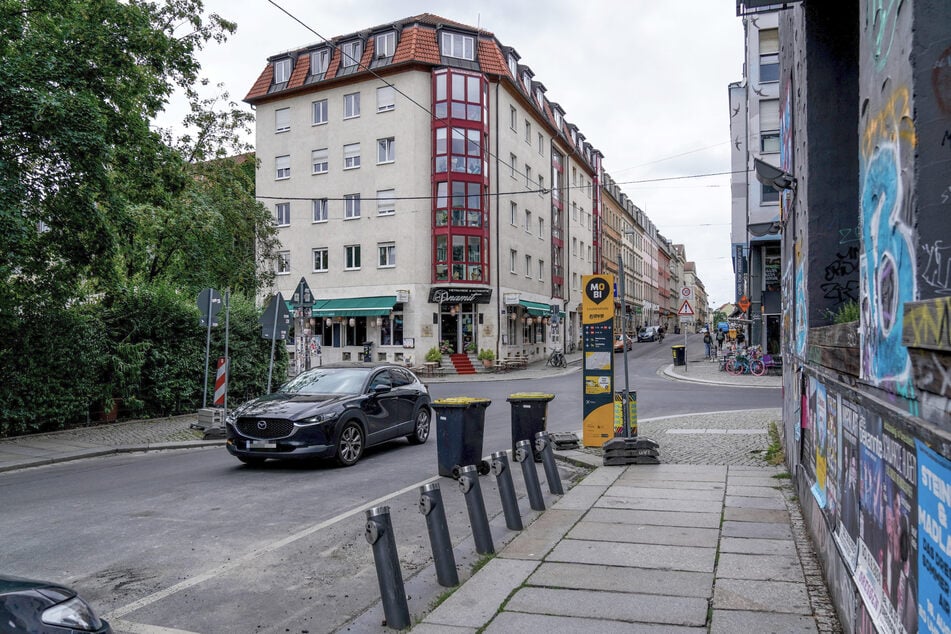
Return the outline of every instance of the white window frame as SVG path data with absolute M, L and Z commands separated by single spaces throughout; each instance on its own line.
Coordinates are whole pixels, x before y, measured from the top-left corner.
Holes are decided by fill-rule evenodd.
M 290 155 L 282 155 L 275 158 L 275 180 L 285 180 L 290 178 Z
M 510 106 L 510 127 L 512 130 L 517 132 L 517 123 L 518 115 L 517 110 L 514 106 Z
M 329 251 L 327 247 L 321 247 L 312 249 L 312 262 L 313 266 L 312 271 L 316 273 L 324 273 L 329 271 Z M 318 255 L 320 261 L 318 263 Z M 318 264 L 322 264 L 322 266 L 318 266 Z
M 395 137 L 387 137 L 389 138 L 378 139 L 377 142 L 377 164 L 386 164 L 395 162 Z
M 395 54 L 396 38 L 396 33 L 392 31 L 379 34 L 375 37 L 374 57 L 378 58 L 386 58 L 391 57 Z
M 532 179 L 532 168 L 527 163 L 525 166 L 525 184 L 526 188 L 531 189 L 533 184 Z
M 354 245 L 344 245 L 345 257 L 344 261 L 345 265 L 344 270 L 351 271 L 360 269 L 362 264 L 361 259 L 361 248 L 359 244 Z
M 283 227 L 290 226 L 290 202 L 281 202 L 275 204 L 275 219 L 277 227 Z
M 327 198 L 322 198 L 320 199 L 312 199 L 312 223 L 326 223 L 329 219 L 329 204 Z
M 394 215 L 396 210 L 396 196 L 395 189 L 377 190 L 377 214 L 380 216 Z
M 516 269 L 517 261 L 518 257 L 517 250 L 513 249 L 510 249 L 510 273 L 515 274 L 517 273 Z
M 544 226 L 545 224 L 544 217 L 539 216 L 538 221 L 538 239 L 544 239 Z
M 378 113 L 391 111 L 395 109 L 395 96 L 396 92 L 395 87 L 388 85 L 377 88 L 376 92 L 377 104 L 377 111 Z
M 284 108 L 275 109 L 275 133 L 281 133 L 289 131 L 291 129 L 290 122 L 290 110 L 289 106 Z
M 539 196 L 544 196 L 545 191 L 544 178 L 541 174 L 538 177 L 538 192 Z
M 362 40 L 353 40 L 355 41 L 346 42 L 341 45 L 341 67 L 346 68 L 360 64 L 363 51 Z
M 544 147 L 545 145 L 544 140 L 544 136 L 542 133 L 538 133 L 538 154 L 544 157 Z
M 312 165 L 312 175 L 325 174 L 329 172 L 329 148 L 319 148 L 312 151 L 312 157 L 311 161 Z
M 441 45 L 440 49 L 443 56 L 473 61 L 475 58 L 475 38 L 472 36 L 448 32 L 444 31 L 441 35 Z
M 274 84 L 280 84 L 288 82 L 292 73 L 292 65 L 290 57 L 273 61 L 273 80 Z
M 323 99 L 312 102 L 312 125 L 323 125 L 328 123 L 328 99 Z
M 534 272 L 533 261 L 531 254 L 525 254 L 525 278 L 531 278 Z
M 518 225 L 518 209 L 517 204 L 514 200 L 510 204 L 510 225 L 517 227 Z
M 543 281 L 544 277 L 544 260 L 540 259 L 538 261 L 538 279 L 539 281 Z
M 326 73 L 329 67 L 330 57 L 330 49 L 324 48 L 325 49 L 316 50 L 311 52 L 310 63 L 310 73 L 313 75 L 317 75 Z
M 355 92 L 346 94 L 343 96 L 344 104 L 344 119 L 359 118 L 361 110 L 360 101 L 360 92 Z
M 361 217 L 361 197 L 359 193 L 353 194 L 344 194 L 344 206 L 345 210 L 344 215 L 344 220 L 353 220 Z
M 361 164 L 361 153 L 360 143 L 355 143 L 353 144 L 347 144 L 343 146 L 344 166 L 344 170 L 358 169 Z
M 290 262 L 290 251 L 280 251 L 276 254 L 275 271 L 275 275 L 289 275 L 291 271 Z
M 525 142 L 531 146 L 531 140 L 532 126 L 530 121 L 527 118 L 525 121 L 524 136 Z
M 517 167 L 516 169 L 517 161 L 517 157 L 514 153 L 510 153 L 510 174 L 513 179 L 517 179 Z
M 386 242 L 384 243 L 378 243 L 378 268 L 394 268 L 396 265 L 396 247 L 395 242 Z
M 530 234 L 532 231 L 532 212 L 528 210 L 525 210 L 524 215 L 524 228 L 525 232 Z

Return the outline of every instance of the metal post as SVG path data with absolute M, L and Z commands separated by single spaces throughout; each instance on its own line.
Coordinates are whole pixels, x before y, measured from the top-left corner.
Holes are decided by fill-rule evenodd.
M 553 452 L 552 444 L 548 433 L 544 431 L 540 431 L 535 434 L 535 444 L 541 456 L 550 492 L 557 495 L 564 495 L 564 490 L 560 478 Z
M 366 510 L 366 539 L 372 546 L 385 617 L 387 626 L 396 629 L 406 629 L 410 624 L 409 611 L 393 533 L 388 506 L 381 506 Z
M 619 267 L 619 293 L 621 297 L 622 327 L 622 351 L 624 370 L 624 387 L 622 391 L 622 406 L 623 434 L 625 438 L 631 437 L 631 427 L 628 410 L 629 390 L 629 367 L 627 351 L 627 339 L 626 330 L 624 326 L 624 320 L 626 317 L 626 307 L 625 272 L 623 258 L 619 251 L 618 259 Z
M 211 311 L 211 307 L 213 302 L 214 290 L 208 293 L 207 318 L 208 320 L 206 332 L 206 345 L 205 366 L 203 388 L 203 408 L 207 408 L 207 390 L 208 368 L 210 349 L 210 338 L 212 323 L 214 318 Z
M 228 411 L 228 393 L 230 390 L 230 363 L 229 350 L 230 328 L 230 286 L 225 290 L 225 340 L 224 355 L 226 360 L 225 371 L 225 386 L 223 421 L 227 419 Z
M 515 491 L 506 451 L 500 451 L 491 454 L 491 469 L 496 478 L 504 513 L 507 529 L 519 531 L 523 529 Z
M 522 469 L 531 508 L 537 511 L 544 511 L 546 507 L 542 494 L 540 484 L 533 460 L 532 443 L 529 439 L 519 440 L 516 446 L 514 457 L 516 461 L 521 463 Z
M 452 587 L 458 585 L 459 581 L 440 488 L 439 483 L 433 482 L 420 487 L 419 512 L 425 516 L 435 565 L 438 583 L 444 587 Z
M 465 496 L 470 521 L 477 554 L 493 554 L 495 551 L 480 485 L 478 471 L 476 465 L 465 465 L 459 471 L 459 486 Z

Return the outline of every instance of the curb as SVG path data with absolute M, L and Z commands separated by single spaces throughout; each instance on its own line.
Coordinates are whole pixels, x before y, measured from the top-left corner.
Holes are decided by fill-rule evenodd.
M 142 445 L 131 445 L 83 450 L 46 458 L 37 458 L 14 464 L 0 465 L 0 473 L 73 461 L 82 459 L 105 456 L 114 454 L 183 449 L 204 448 L 214 446 L 221 446 L 225 445 L 225 439 L 215 440 L 175 441 L 171 442 L 149 443 Z

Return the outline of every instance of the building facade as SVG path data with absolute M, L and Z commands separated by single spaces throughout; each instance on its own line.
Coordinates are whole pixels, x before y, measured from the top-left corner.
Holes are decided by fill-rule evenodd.
M 778 166 L 780 155 L 779 59 L 778 13 L 773 11 L 744 16 L 745 52 L 743 80 L 729 86 L 729 105 L 731 140 L 731 199 L 731 253 L 735 276 L 735 301 L 739 304 L 744 295 L 749 301 L 749 307 L 735 316 L 736 324 L 746 329 L 748 341 L 762 345 L 771 354 L 779 354 L 781 327 L 780 279 L 781 267 L 779 227 L 780 213 L 780 193 L 775 188 L 761 183 L 752 176 L 755 158 Z
M 300 334 L 313 337 L 322 362 L 357 359 L 369 343 L 372 360 L 420 363 L 428 350 L 438 348 L 448 355 L 489 348 L 502 357 L 517 353 L 531 359 L 579 342 L 581 276 L 594 272 L 599 253 L 601 156 L 565 116 L 515 50 L 499 42 L 491 33 L 425 13 L 272 56 L 245 99 L 256 109 L 257 197 L 274 212 L 282 245 L 275 289 L 288 299 L 303 277 L 316 298 Z

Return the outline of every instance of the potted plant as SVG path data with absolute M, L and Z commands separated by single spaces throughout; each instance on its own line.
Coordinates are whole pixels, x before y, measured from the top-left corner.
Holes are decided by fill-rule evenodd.
M 439 363 L 442 357 L 442 353 L 438 347 L 432 347 L 426 352 L 425 358 L 427 362 L 432 362 Z
M 468 353 L 473 353 L 473 354 L 477 352 L 477 347 L 474 341 L 471 341 L 465 345 L 465 352 Z
M 483 362 L 484 367 L 488 368 L 492 366 L 495 358 L 495 354 L 493 350 L 486 348 L 482 348 L 484 349 L 479 350 L 477 358 Z
M 447 355 L 453 353 L 453 347 L 451 343 L 447 340 L 441 340 L 439 346 L 439 351 L 441 355 Z

